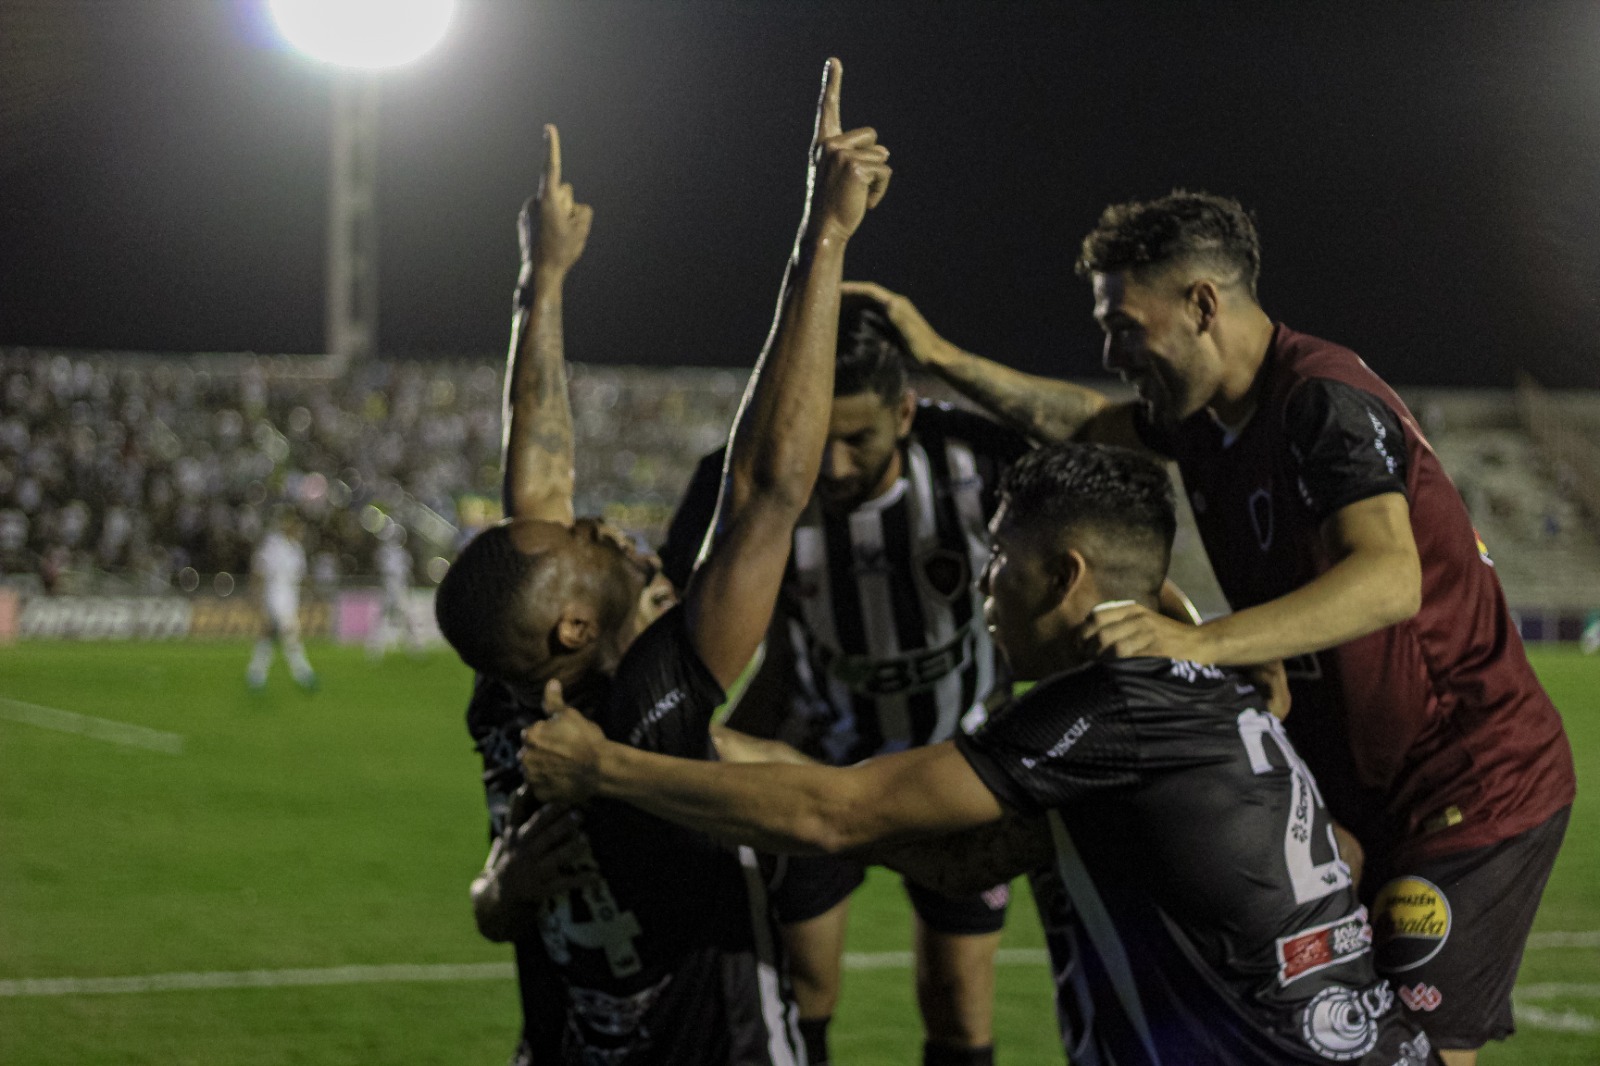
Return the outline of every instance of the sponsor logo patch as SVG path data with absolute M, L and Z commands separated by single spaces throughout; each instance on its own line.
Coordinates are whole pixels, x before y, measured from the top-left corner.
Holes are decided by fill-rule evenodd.
M 1449 936 L 1452 922 L 1449 902 L 1438 886 L 1418 876 L 1391 880 L 1379 892 L 1374 904 L 1373 924 L 1376 940 L 1376 962 L 1380 971 L 1392 973 L 1412 970 L 1434 958 L 1442 949 Z
M 1301 1034 L 1307 1046 L 1320 1056 L 1336 1061 L 1358 1060 L 1375 1046 L 1379 1035 L 1379 1019 L 1393 1006 L 1394 996 L 1386 981 L 1362 990 L 1335 985 L 1319 992 L 1304 1009 L 1301 1016 Z
M 1400 986 L 1397 991 L 1398 997 L 1407 1009 L 1414 1012 L 1432 1012 L 1442 1003 L 1442 994 L 1436 987 L 1419 982 L 1412 987 Z
M 1302 977 L 1367 953 L 1373 942 L 1373 933 L 1365 906 L 1341 919 L 1276 940 L 1279 986 L 1285 986 Z

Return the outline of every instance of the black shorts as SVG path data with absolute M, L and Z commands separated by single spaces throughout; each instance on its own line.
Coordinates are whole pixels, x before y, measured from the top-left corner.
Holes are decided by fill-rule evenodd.
M 1563 808 L 1543 823 L 1516 836 L 1488 846 L 1415 863 L 1388 880 L 1379 891 L 1372 908 L 1377 970 L 1390 979 L 1404 1008 L 1438 1048 L 1466 1050 L 1507 1037 L 1514 1031 L 1511 995 L 1528 935 L 1566 829 L 1571 808 Z
M 850 896 L 865 880 L 865 866 L 855 860 L 830 856 L 795 856 L 785 859 L 771 893 L 772 904 L 781 922 L 791 924 L 819 917 Z M 947 935 L 983 935 L 1001 931 L 1009 897 L 1009 885 L 1002 884 L 973 896 L 951 898 L 908 880 L 902 881 L 915 912 L 931 930 Z

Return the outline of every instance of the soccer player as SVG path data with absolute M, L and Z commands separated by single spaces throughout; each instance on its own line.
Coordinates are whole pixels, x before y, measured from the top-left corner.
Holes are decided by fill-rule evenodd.
M 1402 1018 L 1390 986 L 1373 972 L 1370 928 L 1313 780 L 1258 691 L 1240 671 L 1157 657 L 1099 660 L 1077 637 L 1084 621 L 1129 601 L 1156 608 L 1176 526 L 1170 485 L 1160 465 L 1127 449 L 1066 443 L 1029 453 L 1006 474 L 985 578 L 987 620 L 1015 677 L 1038 684 L 969 735 L 846 767 L 696 763 L 616 746 L 576 712 L 561 710 L 527 730 L 523 759 L 533 788 L 566 801 L 623 800 L 688 826 L 766 849 L 838 852 L 889 843 L 879 857 L 955 886 L 1030 871 L 1049 940 L 1064 1040 L 1072 1065 L 1181 1063 L 1187 1066 L 1270 1066 L 1355 1062 L 1367 1066 L 1415 1066 L 1435 1062 L 1426 1036 Z M 551 684 L 546 707 L 559 707 L 559 687 Z
M 783 286 L 774 327 L 733 429 L 713 546 L 682 598 L 622 533 L 596 520 L 573 517 L 572 431 L 561 358 L 560 320 L 563 277 L 582 251 L 592 215 L 561 181 L 559 143 L 552 126 L 542 193 L 524 215 L 524 272 L 507 378 L 506 520 L 469 543 L 440 586 L 435 607 L 442 631 L 465 662 L 535 707 L 546 681 L 555 679 L 617 739 L 643 748 L 702 758 L 710 756 L 709 717 L 754 653 L 768 625 L 787 554 L 789 534 L 812 491 L 825 439 L 844 250 L 867 209 L 880 201 L 890 177 L 886 153 L 869 127 L 842 133 L 839 118 L 841 66 L 830 59 L 813 137 L 806 209 Z M 803 1063 L 756 857 L 616 804 L 586 810 L 575 832 L 584 886 L 528 907 L 502 897 L 508 884 L 492 861 L 474 899 L 481 925 L 503 925 L 519 944 L 529 1055 L 549 1049 L 548 1001 L 530 997 L 530 989 L 548 995 L 554 974 L 563 1012 L 555 1055 L 561 1062 L 625 1061 L 668 1065 Z
M 379 543 L 374 553 L 374 562 L 381 578 L 382 600 L 379 617 L 368 644 L 368 654 L 371 659 L 381 659 L 402 633 L 412 651 L 420 649 L 422 642 L 421 629 L 412 611 L 411 596 L 412 558 L 405 545 L 407 535 L 404 527 L 392 522 L 381 531 Z
M 301 527 L 298 517 L 288 510 L 282 510 L 252 556 L 250 572 L 251 589 L 262 618 L 262 633 L 255 645 L 247 670 L 247 683 L 253 691 L 264 688 L 276 651 L 281 650 L 296 683 L 307 691 L 315 691 L 318 679 L 307 657 L 301 640 L 298 613 L 301 587 L 306 577 L 307 561 L 301 541 Z
M 1108 609 L 1086 623 L 1079 637 L 1104 652 L 1228 664 L 1278 657 L 1287 660 L 1293 704 L 1286 728 L 1316 774 L 1334 816 L 1354 833 L 1367 854 L 1362 894 L 1373 905 L 1379 971 L 1394 977 L 1403 1005 L 1425 1024 L 1451 1066 L 1470 1066 L 1483 1043 L 1512 1033 L 1511 992 L 1529 929 L 1565 830 L 1575 783 L 1571 751 L 1558 714 L 1529 665 L 1486 549 L 1478 540 L 1461 498 L 1404 403 L 1354 352 L 1272 321 L 1255 298 L 1261 253 L 1253 221 L 1233 199 L 1180 191 L 1159 199 L 1109 207 L 1083 243 L 1077 270 L 1093 282 L 1095 317 L 1105 331 L 1104 365 L 1135 384 L 1138 400 L 1114 404 L 1090 389 L 1019 373 L 962 351 L 938 336 L 908 301 L 874 286 L 856 287 L 877 297 L 917 357 L 1000 416 L 1044 439 L 1080 438 L 1139 446 L 1177 462 L 1213 568 L 1235 612 L 1196 628 L 1174 625 L 1138 604 Z
M 903 348 L 895 330 L 872 302 L 858 296 L 841 304 L 832 406 L 822 467 L 814 496 L 793 532 L 793 548 L 762 673 L 728 722 L 734 727 L 787 740 L 810 756 L 835 766 L 950 738 L 967 715 L 980 714 L 997 681 L 997 667 L 975 584 L 988 555 L 986 524 L 996 508 L 999 473 L 1030 446 L 1025 437 L 982 416 L 923 401 L 907 386 Z M 1009 892 L 1002 882 L 956 899 L 907 880 L 915 917 L 916 992 L 927 1035 L 923 1061 L 930 1066 L 982 1066 L 993 1061 L 993 968 Z M 865 879 L 865 865 L 846 857 L 809 857 L 788 862 L 775 894 L 809 1058 L 814 1066 L 828 1061 L 826 1030 L 838 998 L 849 896 Z M 714 509 L 724 459 L 719 451 L 702 460 L 660 550 L 665 571 L 680 583 L 689 573 Z

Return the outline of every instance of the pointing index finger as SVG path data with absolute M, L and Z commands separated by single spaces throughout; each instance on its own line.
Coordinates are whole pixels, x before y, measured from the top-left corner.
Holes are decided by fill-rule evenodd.
M 543 178 L 544 189 L 558 188 L 561 181 L 561 156 L 559 134 L 557 127 L 553 124 L 545 124 L 544 129 L 544 136 L 546 144 L 546 157 Z
M 841 133 L 840 103 L 842 74 L 842 62 L 836 58 L 829 58 L 825 66 L 823 87 L 817 115 L 815 137 L 818 142 Z

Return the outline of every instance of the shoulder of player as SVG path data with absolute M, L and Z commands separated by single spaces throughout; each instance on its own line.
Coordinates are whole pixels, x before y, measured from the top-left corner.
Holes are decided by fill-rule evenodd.
M 1066 701 L 1081 705 L 1095 703 L 1133 711 L 1203 704 L 1234 704 L 1255 691 L 1246 678 L 1234 669 L 1165 658 L 1138 657 L 1134 658 L 1100 660 L 1054 675 L 1034 687 L 1023 699 L 1037 698 L 1055 704 Z
M 684 707 L 684 700 L 709 701 L 708 711 L 724 701 L 725 693 L 699 655 L 689 634 L 683 607 L 680 603 L 655 620 L 631 643 L 622 658 L 602 699 L 596 719 L 610 738 L 637 745 L 644 729 L 660 718 Z

